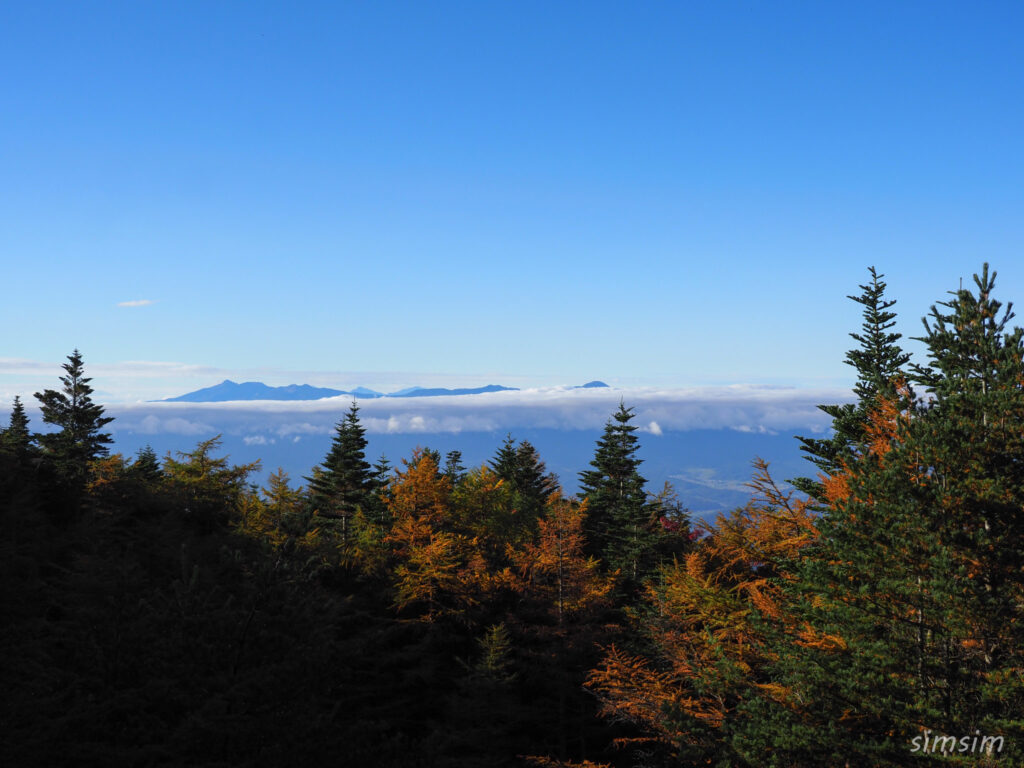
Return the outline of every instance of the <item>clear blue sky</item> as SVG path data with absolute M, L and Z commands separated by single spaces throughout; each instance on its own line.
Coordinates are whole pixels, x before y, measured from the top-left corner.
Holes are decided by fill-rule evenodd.
M 1024 301 L 1024 6 L 1019 3 L 551 3 L 264 3 L 9 3 L 0 4 L 0 169 L 1 357 L 56 362 L 77 345 L 89 362 L 172 361 L 229 369 L 434 372 L 473 379 L 521 376 L 558 383 L 598 377 L 623 383 L 820 382 L 847 378 L 841 359 L 860 316 L 848 300 L 872 263 L 886 273 L 910 333 L 929 305 L 988 260 L 999 270 L 1002 297 Z

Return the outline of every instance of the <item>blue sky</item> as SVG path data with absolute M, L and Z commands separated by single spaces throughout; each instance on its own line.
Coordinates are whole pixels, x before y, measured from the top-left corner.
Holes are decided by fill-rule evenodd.
M 170 395 L 226 377 L 385 387 L 436 383 L 581 383 L 594 377 L 622 385 L 682 386 L 747 382 L 826 386 L 851 380 L 841 361 L 860 316 L 848 300 L 872 263 L 885 273 L 909 334 L 928 306 L 989 260 L 999 272 L 1000 295 L 1024 301 L 1024 117 L 1020 3 L 869 3 L 38 3 L 0 4 L 0 257 L 4 285 L 1 393 L 16 388 L 78 346 L 111 395 Z M 145 387 L 120 387 L 114 377 L 127 360 L 151 362 Z

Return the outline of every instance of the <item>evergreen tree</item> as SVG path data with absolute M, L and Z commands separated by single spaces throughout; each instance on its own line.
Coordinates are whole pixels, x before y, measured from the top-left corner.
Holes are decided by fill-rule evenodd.
M 81 354 L 76 348 L 62 367 L 66 375 L 61 377 L 62 391 L 48 389 L 34 395 L 40 403 L 43 421 L 58 428 L 56 432 L 40 434 L 38 440 L 45 454 L 53 463 L 59 476 L 75 485 L 84 481 L 91 461 L 107 454 L 107 447 L 112 441 L 110 435 L 100 430 L 114 418 L 105 416 L 103 407 L 93 402 L 91 397 L 93 390 L 89 384 L 91 378 L 85 377 Z
M 857 380 L 854 387 L 855 403 L 820 405 L 819 409 L 831 416 L 833 435 L 827 439 L 800 437 L 801 449 L 808 453 L 808 459 L 826 475 L 835 474 L 843 462 L 862 449 L 868 415 L 878 396 L 892 397 L 896 395 L 898 382 L 905 377 L 904 368 L 911 357 L 900 348 L 898 343 L 902 336 L 892 330 L 896 323 L 896 313 L 890 310 L 897 302 L 885 298 L 886 284 L 873 266 L 869 268 L 871 279 L 867 285 L 860 285 L 861 295 L 846 297 L 863 306 L 862 332 L 849 334 L 860 346 L 847 352 L 845 362 L 857 371 Z M 797 488 L 818 499 L 822 491 L 820 484 L 812 478 L 799 478 L 792 481 Z
M 227 456 L 216 457 L 211 454 L 221 446 L 221 435 L 200 442 L 192 452 L 178 452 L 178 458 L 166 455 L 163 465 L 163 470 L 170 493 L 184 513 L 185 518 L 194 524 L 200 530 L 206 532 L 215 530 L 237 516 L 252 494 L 247 480 L 249 475 L 260 468 L 260 461 L 242 465 L 231 465 Z
M 19 460 L 24 461 L 33 451 L 32 436 L 28 428 L 29 421 L 19 396 L 15 396 L 13 403 L 12 410 L 8 427 L 0 433 L 0 445 Z
M 368 520 L 374 525 L 385 528 L 390 524 L 390 518 L 387 501 L 390 491 L 390 486 L 393 473 L 393 468 L 386 456 L 382 454 L 372 468 L 371 481 L 373 489 L 364 513 Z
M 358 419 L 358 405 L 353 401 L 351 408 L 337 426 L 332 445 L 321 466 L 314 471 L 313 476 L 309 478 L 311 499 L 317 515 L 325 520 L 332 520 L 331 527 L 335 528 L 344 546 L 348 541 L 350 530 L 350 521 L 358 508 L 366 507 L 371 501 L 377 484 L 370 465 L 365 459 L 366 442 L 365 431 Z
M 452 450 L 447 453 L 443 473 L 447 477 L 454 487 L 460 483 L 465 476 L 466 472 L 466 468 L 462 463 L 462 453 L 458 450 Z
M 515 487 L 523 502 L 524 513 L 533 518 L 538 517 L 544 508 L 549 496 L 558 489 L 558 477 L 547 471 L 546 466 L 532 444 L 524 440 L 517 446 L 515 458 Z
M 148 444 L 138 451 L 135 461 L 132 464 L 132 469 L 134 473 L 147 483 L 157 483 L 163 478 L 163 474 L 158 457 L 151 446 Z
M 373 466 L 373 478 L 376 489 L 383 490 L 389 485 L 393 468 L 386 456 L 382 454 L 378 460 Z
M 657 560 L 661 563 L 668 563 L 690 550 L 694 540 L 690 511 L 683 505 L 674 486 L 666 480 L 658 494 L 648 494 L 648 504 L 651 514 L 651 525 L 657 536 Z
M 655 540 L 645 489 L 645 480 L 638 472 L 642 460 L 637 457 L 638 439 L 634 433 L 638 428 L 630 424 L 635 412 L 621 403 L 618 410 L 607 423 L 603 435 L 598 441 L 591 469 L 580 473 L 581 497 L 587 501 L 587 538 L 593 552 L 599 555 L 610 570 L 620 569 L 631 586 L 636 587 L 653 566 L 653 551 Z
M 1024 330 L 1007 328 L 1013 313 L 992 298 L 994 279 L 986 267 L 975 279 L 976 293 L 962 289 L 933 309 L 925 325 L 929 366 L 913 366 L 914 382 L 925 387 L 930 396 L 917 402 L 898 392 L 885 393 L 869 414 L 861 452 L 824 481 L 823 498 L 829 512 L 818 520 L 818 536 L 784 584 L 804 628 L 799 640 L 778 636 L 772 678 L 780 694 L 774 705 L 763 699 L 751 707 L 746 739 L 749 753 L 771 753 L 779 765 L 908 764 L 917 760 L 907 746 L 927 729 L 934 733 L 1002 735 L 1008 748 L 998 757 L 1018 763 L 1024 755 L 1024 726 L 1018 714 L 1024 707 L 1024 582 L 1019 565 L 1024 559 L 1024 394 Z M 836 643 L 820 644 L 813 637 L 837 637 Z
M 507 434 L 501 446 L 489 463 L 494 472 L 501 478 L 507 482 L 512 482 L 515 474 L 516 460 L 516 442 L 511 434 Z
M 548 498 L 558 487 L 558 478 L 547 471 L 545 465 L 535 448 L 527 440 L 517 443 L 509 434 L 490 463 L 496 475 L 510 485 L 515 493 L 514 502 L 526 519 L 535 520 L 540 516 L 546 505 Z

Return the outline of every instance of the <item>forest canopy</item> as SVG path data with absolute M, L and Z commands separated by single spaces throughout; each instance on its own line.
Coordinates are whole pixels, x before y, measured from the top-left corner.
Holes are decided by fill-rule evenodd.
M 58 387 L 35 393 L 44 427 L 36 431 L 19 396 L 0 435 L 0 515 L 3 703 L 0 707 L 0 754 L 8 765 L 307 765 L 313 761 L 372 766 L 898 766 L 928 763 L 1020 764 L 1024 755 L 1024 334 L 995 293 L 995 274 L 986 264 L 972 282 L 931 307 L 920 331 L 925 358 L 915 361 L 903 347 L 884 279 L 874 268 L 855 296 L 864 320 L 845 359 L 855 374 L 854 403 L 821 405 L 833 424 L 829 436 L 799 439 L 809 461 L 807 478 L 775 478 L 766 457 L 751 457 L 750 502 L 709 521 L 694 521 L 671 485 L 651 489 L 643 475 L 634 410 L 624 402 L 609 417 L 575 496 L 566 495 L 534 446 L 510 435 L 480 467 L 423 446 L 396 463 L 369 455 L 357 405 L 339 416 L 329 451 L 304 479 L 276 470 L 261 488 L 251 481 L 256 464 L 233 465 L 215 438 L 162 458 L 149 448 L 129 457 L 116 452 L 78 349 L 68 356 Z

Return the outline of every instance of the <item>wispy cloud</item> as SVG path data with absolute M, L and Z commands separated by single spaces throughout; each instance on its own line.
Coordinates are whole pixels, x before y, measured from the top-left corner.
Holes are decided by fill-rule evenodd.
M 140 307 L 152 305 L 155 301 L 147 299 L 140 299 L 120 302 L 116 306 L 123 307 Z
M 262 446 L 274 444 L 276 442 L 274 438 L 268 438 L 262 435 L 251 435 L 243 437 L 243 441 L 246 446 L 256 445 L 260 445 Z

